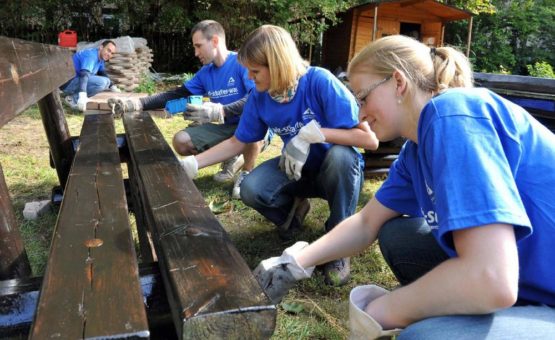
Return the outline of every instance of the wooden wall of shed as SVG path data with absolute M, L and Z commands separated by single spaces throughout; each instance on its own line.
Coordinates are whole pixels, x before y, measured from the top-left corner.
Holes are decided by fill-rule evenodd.
M 323 46 L 323 58 L 322 62 L 323 66 L 333 72 L 340 66 L 345 72 L 349 60 L 350 42 L 353 24 L 353 10 L 340 15 L 341 22 L 335 26 L 332 27 L 327 30 L 324 35 Z

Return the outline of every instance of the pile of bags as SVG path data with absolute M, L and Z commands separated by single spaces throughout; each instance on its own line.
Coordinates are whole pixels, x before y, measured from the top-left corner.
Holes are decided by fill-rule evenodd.
M 147 45 L 146 39 L 142 38 L 133 38 L 127 36 L 109 40 L 115 41 L 116 46 L 116 52 L 110 61 L 106 63 L 106 71 L 109 75 L 111 80 L 123 91 L 127 92 L 131 92 L 139 86 L 143 74 L 148 73 L 153 61 L 153 55 L 152 51 Z M 78 43 L 77 50 L 88 48 L 98 47 L 105 39 L 92 43 Z

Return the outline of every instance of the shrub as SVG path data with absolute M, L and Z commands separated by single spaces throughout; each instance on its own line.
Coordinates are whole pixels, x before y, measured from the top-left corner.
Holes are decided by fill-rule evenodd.
M 548 78 L 555 78 L 555 74 L 553 68 L 549 63 L 543 61 L 541 62 L 537 62 L 533 65 L 526 65 L 527 69 L 530 76 Z

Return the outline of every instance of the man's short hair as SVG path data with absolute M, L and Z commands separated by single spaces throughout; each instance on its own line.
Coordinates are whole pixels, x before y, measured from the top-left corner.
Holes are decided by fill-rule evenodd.
M 209 40 L 215 35 L 225 40 L 225 32 L 221 24 L 213 20 L 203 20 L 194 26 L 191 31 L 191 38 L 197 31 L 201 32 L 205 39 Z
M 103 48 L 107 46 L 108 44 L 112 44 L 117 47 L 117 46 L 114 41 L 110 40 L 106 40 L 102 42 L 101 45 Z

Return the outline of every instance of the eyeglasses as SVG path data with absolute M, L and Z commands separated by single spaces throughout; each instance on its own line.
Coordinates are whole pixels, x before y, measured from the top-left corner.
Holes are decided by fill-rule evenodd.
M 369 96 L 372 91 L 393 77 L 391 75 L 387 77 L 378 82 L 371 85 L 365 89 L 362 90 L 357 94 L 355 96 L 358 106 L 361 107 L 365 105 L 367 97 Z

